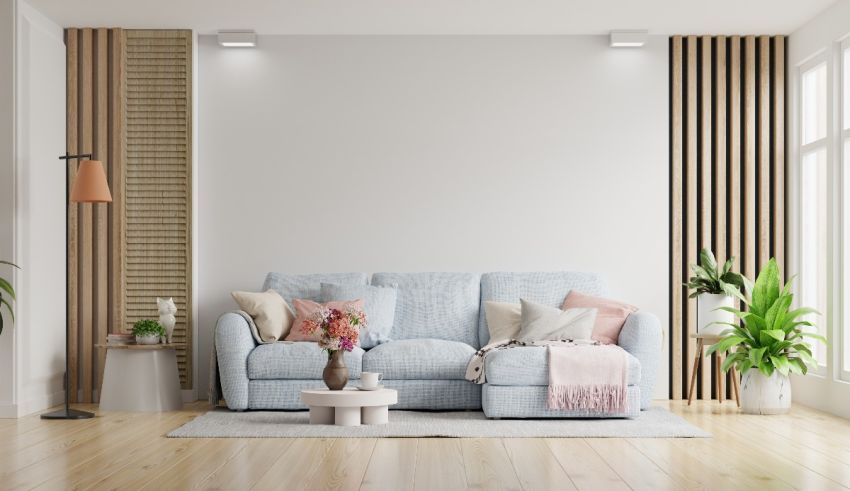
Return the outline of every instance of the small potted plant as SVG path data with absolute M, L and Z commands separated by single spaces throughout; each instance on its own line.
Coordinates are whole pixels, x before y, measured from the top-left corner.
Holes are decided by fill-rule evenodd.
M 818 314 L 816 310 L 804 307 L 791 310 L 793 298 L 790 280 L 782 287 L 776 260 L 772 258 L 759 275 L 751 291 L 749 299 L 745 299 L 746 312 L 728 306 L 722 309 L 741 319 L 743 326 L 729 322 L 725 338 L 708 349 L 707 354 L 732 350 L 722 365 L 724 372 L 734 365 L 742 374 L 741 391 L 741 405 L 743 412 L 750 414 L 784 414 L 790 409 L 792 395 L 789 373 L 806 375 L 809 365 L 816 365 L 810 347 L 805 338 L 811 338 L 826 343 L 826 338 L 803 329 L 815 327 L 813 323 L 800 318 L 810 314 Z
M 724 325 L 734 322 L 734 315 L 722 308 L 734 308 L 736 299 L 744 299 L 740 290 L 746 286 L 747 280 L 740 274 L 731 270 L 735 258 L 727 260 L 722 269 L 718 270 L 718 264 L 712 252 L 705 247 L 700 253 L 700 264 L 692 264 L 691 269 L 693 274 L 686 286 L 692 291 L 688 298 L 697 298 L 697 334 L 719 335 L 726 329 Z
M 132 333 L 135 337 L 137 344 L 151 345 L 160 343 L 160 338 L 166 334 L 162 326 L 156 321 L 148 319 L 146 319 L 135 322 L 132 329 Z

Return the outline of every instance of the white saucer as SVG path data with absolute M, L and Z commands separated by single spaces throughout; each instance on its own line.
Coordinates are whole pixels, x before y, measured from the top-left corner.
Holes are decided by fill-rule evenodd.
M 355 387 L 359 390 L 366 391 L 373 391 L 378 390 L 383 388 L 383 384 L 380 384 L 375 387 L 368 388 L 360 386 Z

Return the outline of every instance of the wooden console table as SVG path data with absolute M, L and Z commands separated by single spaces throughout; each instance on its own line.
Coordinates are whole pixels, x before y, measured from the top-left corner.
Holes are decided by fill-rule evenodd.
M 125 345 L 97 344 L 98 348 L 107 350 L 102 387 L 100 391 L 100 409 L 104 411 L 169 411 L 182 409 L 183 405 L 176 353 L 175 349 L 185 347 L 183 343 L 149 345 L 133 344 Z

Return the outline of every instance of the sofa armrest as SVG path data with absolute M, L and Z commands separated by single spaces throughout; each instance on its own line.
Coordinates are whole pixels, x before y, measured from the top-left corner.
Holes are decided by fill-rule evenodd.
M 654 387 L 657 379 L 658 368 L 662 352 L 663 333 L 659 319 L 653 314 L 646 312 L 637 312 L 628 316 L 619 337 L 618 345 L 637 358 L 641 366 L 641 378 L 640 382 L 641 396 L 641 410 L 650 408 Z
M 249 354 L 257 345 L 251 332 L 250 326 L 246 319 L 237 313 L 232 312 L 223 315 L 218 319 L 215 331 L 215 343 L 220 381 L 224 398 L 230 409 L 239 410 L 248 409 L 248 400 L 249 384 L 247 362 Z

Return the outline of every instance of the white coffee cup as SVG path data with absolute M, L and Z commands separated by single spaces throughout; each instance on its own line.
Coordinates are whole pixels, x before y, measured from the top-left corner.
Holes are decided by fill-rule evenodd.
M 382 374 L 377 372 L 362 372 L 360 378 L 361 382 L 361 386 L 365 388 L 375 388 L 382 379 Z

